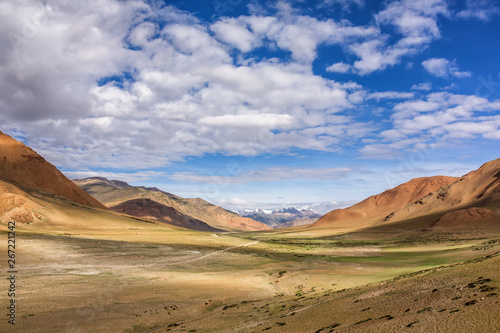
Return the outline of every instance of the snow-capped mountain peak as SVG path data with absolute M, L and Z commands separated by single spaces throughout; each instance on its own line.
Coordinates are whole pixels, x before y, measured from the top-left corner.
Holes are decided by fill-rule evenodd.
M 244 210 L 239 212 L 241 216 L 262 215 L 283 215 L 304 216 L 313 217 L 317 216 L 318 217 L 322 215 L 315 210 L 310 208 L 302 208 L 292 207 L 283 208 L 271 210 L 267 210 L 259 208 L 257 208 L 254 210 Z
M 261 215 L 266 215 L 271 214 L 274 212 L 271 210 L 266 210 L 259 208 L 254 209 L 256 210 L 244 210 L 239 212 L 240 215 L 246 217 L 244 216 L 248 216 L 256 214 Z
M 249 217 L 257 221 L 264 223 L 273 227 L 278 227 L 292 221 L 301 220 L 306 220 L 312 223 L 322 216 L 322 215 L 315 210 L 307 207 L 305 208 L 292 207 L 281 208 L 272 210 L 266 210 L 259 208 L 252 210 L 244 210 L 239 212 L 240 216 Z

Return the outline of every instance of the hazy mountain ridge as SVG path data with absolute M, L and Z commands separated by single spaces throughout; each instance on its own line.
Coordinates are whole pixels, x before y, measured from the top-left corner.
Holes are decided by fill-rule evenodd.
M 134 199 L 126 201 L 110 208 L 111 210 L 129 215 L 157 221 L 164 222 L 182 227 L 188 228 L 193 230 L 215 232 L 219 232 L 224 230 L 211 227 L 211 226 L 204 222 L 181 213 L 174 208 L 166 206 L 162 204 L 147 198 L 143 199 Z
M 290 227 L 301 226 L 310 225 L 316 222 L 320 218 L 301 218 L 299 219 L 293 220 L 286 222 L 283 223 L 276 226 L 275 229 L 282 228 L 286 228 Z
M 156 188 L 140 186 L 132 186 L 123 181 L 111 180 L 101 177 L 93 177 L 82 179 L 74 180 L 80 187 L 115 211 L 145 218 L 149 217 L 159 221 L 168 221 L 175 217 L 177 221 L 171 223 L 191 229 L 205 231 L 228 230 L 232 231 L 243 230 L 267 230 L 267 226 L 261 223 L 237 214 L 198 198 L 183 198 Z M 138 209 L 139 199 L 143 209 Z M 131 207 L 126 207 L 128 202 Z M 165 206 L 160 209 L 159 205 Z M 172 209 L 176 210 L 175 214 Z

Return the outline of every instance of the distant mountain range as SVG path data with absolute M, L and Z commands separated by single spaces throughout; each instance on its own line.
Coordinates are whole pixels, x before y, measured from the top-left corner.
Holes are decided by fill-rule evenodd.
M 27 224 L 49 220 L 54 216 L 61 216 L 70 208 L 82 206 L 99 210 L 98 214 L 109 216 L 119 216 L 111 211 L 147 220 L 156 221 L 193 230 L 214 232 L 219 231 L 254 231 L 272 229 L 268 226 L 197 198 L 187 199 L 152 187 L 132 186 L 122 181 L 96 177 L 72 182 L 54 166 L 29 147 L 0 131 L 0 222 L 12 220 Z
M 94 197 L 110 209 L 116 212 L 147 219 L 171 224 L 194 230 L 203 231 L 253 231 L 271 229 L 267 226 L 248 217 L 244 217 L 199 198 L 183 198 L 173 194 L 154 187 L 132 186 L 125 182 L 118 180 L 111 180 L 101 177 L 92 177 L 88 178 L 72 180 L 86 192 Z
M 322 215 L 313 209 L 307 208 L 302 209 L 295 207 L 287 207 L 289 208 L 284 208 L 272 210 L 266 210 L 259 208 L 252 210 L 245 210 L 238 212 L 242 216 L 247 217 L 265 224 L 274 228 L 278 228 L 289 227 L 299 225 L 311 224 L 318 220 Z
M 0 221 L 5 222 L 13 219 L 25 224 L 38 223 L 57 226 L 58 221 L 68 221 L 62 217 L 76 212 L 102 216 L 116 220 L 135 218 L 166 223 L 171 227 L 179 227 L 202 231 L 257 231 L 308 224 L 303 230 L 326 229 L 330 232 L 347 232 L 357 230 L 376 230 L 380 232 L 384 230 L 407 232 L 431 230 L 498 230 L 500 226 L 500 159 L 491 161 L 461 177 L 440 176 L 417 178 L 368 198 L 348 208 L 334 210 L 323 216 L 313 209 L 292 207 L 272 210 L 241 211 L 240 215 L 198 198 L 183 198 L 153 187 L 131 186 L 125 182 L 98 177 L 70 181 L 54 166 L 27 146 L 0 132 Z M 94 226 L 97 220 L 79 219 L 72 218 L 85 227 Z

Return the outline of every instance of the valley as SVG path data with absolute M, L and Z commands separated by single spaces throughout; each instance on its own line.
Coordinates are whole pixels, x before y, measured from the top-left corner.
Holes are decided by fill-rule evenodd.
M 19 329 L 32 332 L 45 332 L 49 325 L 53 331 L 187 332 L 264 331 L 280 332 L 295 331 L 313 332 L 337 324 L 336 331 L 366 330 L 389 331 L 411 323 L 422 330 L 439 318 L 443 319 L 442 327 L 459 318 L 466 322 L 482 315 L 492 323 L 498 316 L 499 265 L 500 241 L 498 234 L 485 232 L 450 232 L 444 233 L 414 232 L 407 235 L 355 233 L 324 237 L 305 237 L 306 230 L 298 230 L 291 234 L 276 231 L 245 233 L 209 233 L 167 229 L 161 225 L 121 218 L 109 219 L 105 228 L 84 228 L 75 224 L 66 228 L 18 228 L 18 258 L 22 268 L 19 275 L 20 297 Z M 466 286 L 485 275 L 489 280 L 473 289 Z M 462 303 L 477 301 L 470 309 Z M 485 311 L 494 304 L 495 311 Z M 463 265 L 470 261 L 469 271 Z
M 459 178 L 441 177 L 417 178 L 364 200 L 348 208 L 334 210 L 311 224 L 276 229 L 198 198 L 183 198 L 156 188 L 129 185 L 125 182 L 100 178 L 89 178 L 72 182 L 34 151 L 3 135 L 0 153 L 4 154 L 0 184 L 1 238 L 7 239 L 9 222 L 15 221 L 16 255 L 16 329 L 21 332 L 350 332 L 398 332 L 402 330 L 440 331 L 455 327 L 483 327 L 490 332 L 498 328 L 500 279 L 499 158 Z M 290 208 L 272 214 L 280 216 L 306 212 Z M 9 331 L 10 324 L 3 320 L 0 331 Z M 6 292 L 0 298 L 2 305 L 10 302 Z M 0 250 L 7 254 L 7 242 L 1 242 Z M 9 280 L 3 278 L 2 287 L 7 291 Z M 13 145 L 20 149 L 5 150 Z
M 0 331 L 4 333 L 500 333 L 500 42 L 500 0 L 320 0 L 316 1 L 262 0 L 92 0 L 80 1 L 0 0 Z

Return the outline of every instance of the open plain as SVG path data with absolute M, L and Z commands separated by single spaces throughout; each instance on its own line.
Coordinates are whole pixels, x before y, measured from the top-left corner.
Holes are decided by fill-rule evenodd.
M 412 328 L 421 331 L 446 331 L 454 325 L 476 327 L 479 323 L 491 332 L 498 328 L 500 279 L 500 239 L 497 234 L 485 231 L 445 232 L 418 231 L 399 233 L 367 230 L 347 233 L 321 232 L 305 227 L 269 231 L 234 233 L 212 233 L 192 231 L 85 207 L 60 198 L 44 200 L 44 216 L 50 216 L 50 221 L 39 221 L 26 226 L 17 224 L 18 306 L 17 330 L 29 332 L 260 332 L 399 331 Z M 1 322 L 2 331 L 8 331 L 7 323 Z

